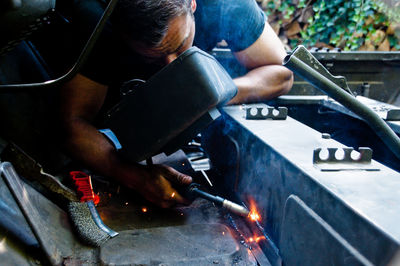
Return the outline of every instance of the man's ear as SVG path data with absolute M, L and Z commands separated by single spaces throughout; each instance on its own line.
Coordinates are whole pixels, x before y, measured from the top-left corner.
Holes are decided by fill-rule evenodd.
M 191 7 L 192 13 L 194 13 L 196 9 L 197 5 L 196 0 L 191 0 Z

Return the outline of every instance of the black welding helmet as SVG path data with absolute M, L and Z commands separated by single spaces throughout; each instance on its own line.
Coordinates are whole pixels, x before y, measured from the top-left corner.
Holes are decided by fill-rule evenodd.
M 125 96 L 120 103 L 108 113 L 105 123 L 107 130 L 101 131 L 111 140 L 122 155 L 130 161 L 141 161 L 161 152 L 169 154 L 177 150 L 182 145 L 189 141 L 220 115 L 218 108 L 223 105 L 236 95 L 237 89 L 230 76 L 214 57 L 196 47 L 192 47 L 183 53 L 175 60 L 157 73 L 144 83 L 138 86 L 134 81 L 125 83 L 123 91 L 133 91 Z

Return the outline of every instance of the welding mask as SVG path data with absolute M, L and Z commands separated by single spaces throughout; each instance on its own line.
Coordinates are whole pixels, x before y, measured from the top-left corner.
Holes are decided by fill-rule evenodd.
M 101 131 L 110 139 L 121 154 L 128 160 L 138 162 L 162 152 L 171 154 L 194 137 L 214 120 L 220 116 L 218 109 L 236 95 L 237 89 L 231 77 L 214 57 L 196 47 L 192 47 L 183 53 L 176 59 L 153 76 L 147 81 L 139 86 L 133 81 L 125 84 L 123 90 L 132 92 L 123 98 L 121 102 L 108 113 L 105 123 L 107 129 Z

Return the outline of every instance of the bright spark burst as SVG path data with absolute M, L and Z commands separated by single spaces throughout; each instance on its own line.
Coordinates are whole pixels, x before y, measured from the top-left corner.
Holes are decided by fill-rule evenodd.
M 261 217 L 258 211 L 257 212 L 257 208 L 255 204 L 254 200 L 250 200 L 250 211 L 248 215 L 248 216 L 250 219 L 250 220 L 255 222 L 256 221 L 260 221 Z
M 251 211 L 249 214 L 250 219 L 253 221 L 259 221 L 260 219 L 260 218 L 259 214 L 255 211 Z

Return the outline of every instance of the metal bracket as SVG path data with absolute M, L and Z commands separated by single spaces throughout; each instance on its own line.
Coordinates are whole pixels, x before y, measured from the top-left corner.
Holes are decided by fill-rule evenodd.
M 380 170 L 377 166 L 372 163 L 372 149 L 365 147 L 359 147 L 359 155 L 357 159 L 352 156 L 353 148 L 327 148 L 328 154 L 327 158 L 321 158 L 321 154 L 322 148 L 318 148 L 314 150 L 313 155 L 313 164 L 322 171 L 330 171 L 353 170 L 357 170 L 378 171 Z M 342 149 L 344 153 L 342 158 L 338 158 L 336 155 L 337 151 Z
M 278 120 L 286 120 L 288 111 L 289 110 L 285 107 L 279 107 L 276 109 L 273 107 L 268 107 L 245 107 L 244 109 L 246 112 L 246 116 L 244 117 L 248 120 L 263 120 L 267 119 Z M 278 114 L 274 113 L 274 111 L 278 111 Z

